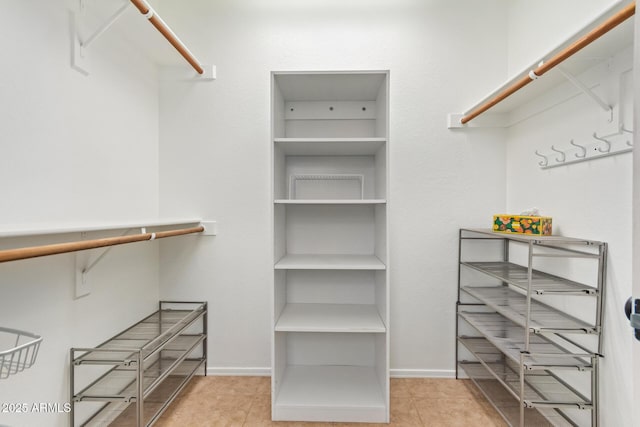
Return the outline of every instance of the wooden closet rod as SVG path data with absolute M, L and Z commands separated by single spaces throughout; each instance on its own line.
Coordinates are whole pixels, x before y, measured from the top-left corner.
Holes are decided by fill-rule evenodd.
M 0 251 L 0 262 L 5 262 L 66 253 L 78 251 L 118 245 L 143 241 L 203 232 L 205 228 L 202 226 L 165 231 L 154 233 L 147 233 L 90 240 L 38 246 L 6 250 Z
M 160 17 L 151 8 L 146 2 L 145 0 L 130 0 L 133 4 L 149 21 L 169 42 L 199 74 L 203 74 L 204 70 L 200 63 L 184 44 L 179 39 Z
M 492 98 L 461 118 L 460 123 L 465 124 L 505 99 L 525 86 L 537 78 L 541 76 L 577 52 L 602 36 L 635 14 L 635 0 L 607 20 L 576 41 L 530 72 L 529 75 L 523 77 Z

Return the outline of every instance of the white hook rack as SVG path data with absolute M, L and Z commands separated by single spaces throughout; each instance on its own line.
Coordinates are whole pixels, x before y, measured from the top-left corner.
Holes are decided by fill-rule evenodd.
M 534 154 L 544 159 L 538 162 L 541 169 L 546 169 L 612 156 L 633 151 L 633 142 L 621 138 L 607 139 L 616 136 L 620 136 L 626 133 L 633 133 L 633 131 L 625 129 L 621 124 L 619 132 L 612 135 L 598 136 L 595 131 L 592 136 L 597 142 L 587 145 L 583 145 L 576 143 L 573 139 L 568 143 L 573 147 L 564 149 L 557 148 L 553 144 L 550 149 L 554 152 L 559 154 L 554 157 L 541 153 L 537 149 Z M 607 145 L 603 148 L 603 142 Z

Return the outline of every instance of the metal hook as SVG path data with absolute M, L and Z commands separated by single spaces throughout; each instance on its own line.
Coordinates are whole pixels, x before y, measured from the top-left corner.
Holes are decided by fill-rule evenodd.
M 603 138 L 599 137 L 598 137 L 596 132 L 593 133 L 593 138 L 600 141 L 605 142 L 607 145 L 606 149 L 604 149 L 601 147 L 599 147 L 597 148 L 599 152 L 606 153 L 610 152 L 611 148 L 611 142 Z
M 575 143 L 573 139 L 570 142 L 570 144 L 581 149 L 581 154 L 575 153 L 575 156 L 578 158 L 585 158 L 586 156 L 586 147 Z
M 551 148 L 551 150 L 556 152 L 560 154 L 562 156 L 560 157 L 556 157 L 556 161 L 560 163 L 564 162 L 566 159 L 565 153 L 564 152 L 557 149 L 552 145 Z
M 540 161 L 538 164 L 542 167 L 546 167 L 548 164 L 548 157 L 544 155 L 539 153 L 538 150 L 535 150 L 535 154 L 543 158 L 543 161 Z

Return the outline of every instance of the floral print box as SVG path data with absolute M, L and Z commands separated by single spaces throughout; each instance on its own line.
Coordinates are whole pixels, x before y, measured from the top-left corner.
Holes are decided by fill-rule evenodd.
M 516 215 L 502 214 L 493 216 L 493 231 L 503 233 L 513 233 L 539 235 L 552 235 L 552 218 L 550 217 Z

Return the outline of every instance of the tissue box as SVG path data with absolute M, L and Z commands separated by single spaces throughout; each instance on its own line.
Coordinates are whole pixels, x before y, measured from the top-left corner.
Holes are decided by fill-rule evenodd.
M 493 215 L 493 231 L 503 233 L 513 233 L 537 235 L 552 235 L 552 217 L 535 216 L 513 215 L 507 214 Z

